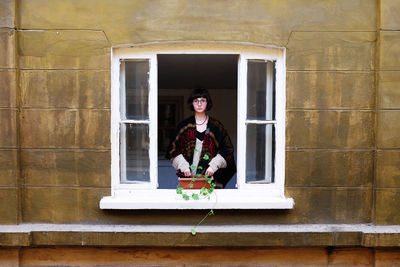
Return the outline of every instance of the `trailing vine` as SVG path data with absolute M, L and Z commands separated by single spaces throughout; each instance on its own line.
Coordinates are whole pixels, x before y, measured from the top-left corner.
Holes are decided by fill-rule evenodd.
M 194 185 L 194 182 L 196 182 L 198 178 L 204 178 L 207 184 L 207 186 L 203 186 L 198 193 L 192 193 L 190 194 L 184 191 L 184 187 L 180 186 L 176 189 L 176 194 L 181 195 L 183 200 L 187 201 L 191 199 L 195 200 L 206 199 L 210 200 L 212 192 L 213 194 L 215 189 L 216 185 L 213 181 L 213 178 L 208 176 L 207 174 L 202 175 L 201 173 L 204 167 L 192 165 L 190 167 L 191 170 L 195 170 L 197 168 L 200 172 L 195 175 L 191 180 L 189 184 L 189 189 L 193 189 Z M 196 230 L 199 225 L 209 216 L 215 215 L 213 209 L 211 209 L 191 230 L 191 235 L 196 235 Z M 203 159 L 208 159 L 208 155 L 204 155 Z

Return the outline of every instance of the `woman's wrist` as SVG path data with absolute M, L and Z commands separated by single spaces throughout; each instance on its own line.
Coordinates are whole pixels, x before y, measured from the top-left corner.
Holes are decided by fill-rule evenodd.
M 209 163 L 209 165 L 214 171 L 215 172 L 220 168 L 225 168 L 227 164 L 224 158 L 219 154 L 217 154 Z
M 183 156 L 184 155 L 180 154 L 174 158 L 172 164 L 172 166 L 176 169 L 181 171 L 182 172 L 187 171 L 185 170 L 189 169 L 189 164 Z

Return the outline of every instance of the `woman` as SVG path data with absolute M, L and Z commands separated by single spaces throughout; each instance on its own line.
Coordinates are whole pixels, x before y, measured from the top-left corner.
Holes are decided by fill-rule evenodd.
M 213 176 L 218 187 L 224 187 L 236 172 L 236 167 L 233 153 L 234 151 L 232 143 L 227 132 L 220 122 L 210 117 L 205 113 L 212 108 L 212 99 L 206 89 L 194 89 L 188 100 L 188 106 L 195 114 L 179 123 L 175 134 L 168 148 L 167 154 L 167 158 L 172 160 L 172 165 L 177 171 L 178 177 L 189 177 L 198 174 L 205 174 L 209 176 Z

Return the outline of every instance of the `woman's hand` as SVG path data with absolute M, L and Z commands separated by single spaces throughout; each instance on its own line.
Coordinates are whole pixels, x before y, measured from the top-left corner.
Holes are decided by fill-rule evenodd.
M 205 174 L 209 176 L 213 176 L 214 172 L 214 170 L 210 167 L 208 167 L 205 173 Z
M 191 176 L 191 172 L 190 169 L 186 169 L 188 170 L 183 171 L 185 177 L 190 177 Z

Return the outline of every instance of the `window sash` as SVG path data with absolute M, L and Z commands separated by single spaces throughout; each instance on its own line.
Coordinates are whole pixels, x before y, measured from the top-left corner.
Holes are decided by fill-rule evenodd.
M 157 67 L 156 55 L 152 54 L 144 54 L 135 56 L 119 57 L 118 60 L 119 64 L 118 68 L 119 70 L 118 85 L 113 87 L 112 90 L 118 90 L 119 96 L 112 95 L 112 101 L 113 105 L 112 114 L 112 148 L 113 146 L 112 157 L 112 185 L 116 188 L 122 188 L 131 187 L 139 189 L 156 189 L 158 185 L 157 150 L 157 109 L 158 105 L 157 88 Z M 126 154 L 127 150 L 125 136 L 125 131 L 122 131 L 122 124 L 127 126 L 131 124 L 144 125 L 148 125 L 149 129 L 148 139 L 149 138 L 149 181 L 127 181 L 126 174 L 127 163 Z M 126 79 L 125 81 L 126 70 L 125 63 L 131 61 L 149 61 L 148 90 L 148 119 L 126 119 Z M 118 120 L 115 119 L 118 115 Z M 113 144 L 114 139 L 116 144 Z M 115 129 L 118 129 L 116 133 Z
M 254 189 L 264 187 L 272 187 L 277 186 L 283 188 L 284 172 L 284 132 L 285 114 L 284 116 L 285 105 L 284 101 L 285 97 L 285 84 L 281 77 L 277 74 L 284 69 L 284 63 L 282 59 L 278 57 L 268 57 L 261 55 L 250 55 L 242 54 L 239 60 L 238 67 L 238 133 L 237 156 L 237 187 L 243 189 Z M 247 181 L 246 173 L 247 143 L 246 145 L 247 135 L 247 125 L 273 125 L 275 133 L 275 140 L 271 140 L 275 145 L 274 151 L 268 139 L 266 139 L 266 156 L 270 148 L 274 154 L 271 158 L 265 157 L 265 161 L 274 159 L 272 170 L 275 172 L 270 176 L 274 177 L 272 182 L 267 175 L 263 181 L 257 181 L 251 182 Z M 266 75 L 266 112 L 265 119 L 247 119 L 248 103 L 248 77 L 248 62 L 275 62 L 274 69 L 268 67 Z M 272 92 L 273 79 L 275 79 L 275 92 L 268 95 L 268 91 Z M 267 107 L 273 107 L 270 109 Z

